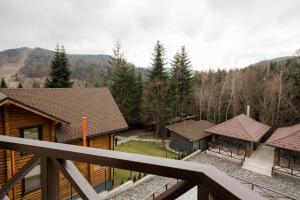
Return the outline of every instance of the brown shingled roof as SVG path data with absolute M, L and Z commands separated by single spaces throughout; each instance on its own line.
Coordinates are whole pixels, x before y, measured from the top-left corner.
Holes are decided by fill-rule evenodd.
M 176 133 L 188 139 L 195 141 L 197 141 L 205 137 L 210 135 L 210 134 L 205 132 L 205 128 L 206 129 L 215 125 L 215 124 L 209 122 L 204 120 L 197 121 L 193 120 L 185 120 L 187 121 L 178 122 L 174 124 L 167 126 L 167 128 L 171 131 Z
M 249 117 L 243 114 L 241 114 L 237 116 L 213 127 L 206 129 L 207 132 L 211 133 L 230 137 L 253 142 L 258 142 L 261 138 L 270 128 L 270 126 L 264 124 L 256 121 Z
M 275 131 L 272 135 L 267 141 L 266 144 L 272 146 L 280 148 L 289 150 L 296 151 L 300 152 L 300 124 L 299 124 L 292 126 L 288 127 L 284 127 L 276 129 Z
M 6 97 L 36 109 L 41 112 L 46 113 L 59 119 L 61 119 L 68 123 L 62 123 L 56 134 L 58 142 L 65 142 L 81 138 L 81 117 L 83 116 L 87 117 L 87 136 L 89 137 L 100 134 L 104 134 L 110 132 L 127 128 L 127 124 L 122 115 L 112 96 L 107 88 L 37 88 L 25 89 L 0 89 L 0 96 Z M 4 101 L 6 98 L 2 98 Z

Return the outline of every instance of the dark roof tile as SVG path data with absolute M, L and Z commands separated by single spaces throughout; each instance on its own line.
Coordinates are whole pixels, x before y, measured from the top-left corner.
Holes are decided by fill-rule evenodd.
M 168 126 L 167 127 L 169 130 L 174 132 L 184 137 L 194 141 L 197 141 L 211 134 L 205 132 L 205 128 L 206 129 L 215 125 L 215 124 L 209 122 L 204 120 L 197 121 L 193 120 L 185 120 L 187 121 L 178 122 Z
M 275 131 L 272 135 L 267 141 L 266 144 L 272 146 L 289 150 L 300 152 L 300 124 L 299 124 L 292 126 L 288 127 L 284 127 L 276 129 Z
M 91 136 L 110 132 L 127 128 L 127 124 L 122 115 L 112 96 L 107 88 L 35 88 L 27 89 L 21 88 L 23 89 L 0 89 L 0 96 L 5 96 L 48 114 L 70 123 L 62 123 L 57 133 L 57 140 L 60 142 L 66 142 L 72 140 L 79 139 L 81 136 L 81 117 L 83 116 L 87 117 L 87 136 Z
M 264 124 L 256 121 L 253 119 L 243 114 L 241 114 L 231 119 L 217 125 L 213 127 L 206 129 L 207 132 L 211 133 L 230 137 L 253 142 L 258 142 L 261 138 L 270 128 L 270 126 Z

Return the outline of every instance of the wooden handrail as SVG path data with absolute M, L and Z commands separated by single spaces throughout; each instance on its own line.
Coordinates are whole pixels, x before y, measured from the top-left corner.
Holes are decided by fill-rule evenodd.
M 30 153 L 43 158 L 56 159 L 62 162 L 62 160 L 69 160 L 90 163 L 105 166 L 135 171 L 178 179 L 184 180 L 190 184 L 198 186 L 198 199 L 208 197 L 207 193 L 210 193 L 218 198 L 228 200 L 243 199 L 247 200 L 258 199 L 264 199 L 263 197 L 246 187 L 240 184 L 240 183 L 223 172 L 214 167 L 198 163 L 154 157 L 114 151 L 72 145 L 52 142 L 34 140 L 5 136 L 0 135 L 0 148 L 1 148 Z M 40 170 L 53 170 L 53 167 L 47 167 L 48 168 L 43 168 Z M 53 162 L 49 165 L 57 166 Z M 51 184 L 50 180 L 47 184 Z M 50 191 L 56 191 L 52 190 L 50 186 Z M 72 169 L 68 171 L 71 173 Z

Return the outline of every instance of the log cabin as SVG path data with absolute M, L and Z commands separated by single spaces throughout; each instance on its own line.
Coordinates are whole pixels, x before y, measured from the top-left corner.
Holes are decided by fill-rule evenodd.
M 81 117 L 86 117 L 86 145 L 89 147 L 113 150 L 113 138 L 115 133 L 127 129 L 127 124 L 122 115 L 112 96 L 107 88 L 36 88 L 34 89 L 0 89 L 0 134 L 10 136 L 19 137 L 37 140 L 44 140 L 53 142 L 66 143 L 76 145 L 83 145 Z M 107 167 L 83 163 L 75 163 L 80 171 L 98 192 L 113 187 L 113 169 Z M 38 165 L 28 173 L 22 181 L 18 183 L 14 189 L 8 194 L 11 199 L 28 199 L 32 200 L 37 199 L 41 199 L 40 180 L 40 166 Z M 15 152 L 8 150 L 4 150 L 0 148 L 0 185 L 6 182 L 33 156 L 25 152 Z M 60 189 L 61 187 L 60 199 L 67 199 L 76 194 L 75 191 L 67 180 L 60 173 Z

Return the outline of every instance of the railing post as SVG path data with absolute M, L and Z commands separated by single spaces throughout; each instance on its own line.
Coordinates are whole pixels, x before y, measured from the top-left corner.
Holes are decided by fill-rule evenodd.
M 197 186 L 198 190 L 198 198 L 196 199 L 201 200 L 209 200 L 209 193 L 206 187 L 202 184 Z
M 107 176 L 106 167 L 105 170 L 105 183 L 104 181 L 105 187 L 105 192 L 107 189 L 107 184 L 106 186 L 107 180 Z
M 42 195 L 42 199 L 45 200 L 59 200 L 59 172 L 57 168 L 54 163 L 53 163 L 49 157 L 48 157 L 45 156 L 40 158 L 41 168 L 41 181 Z

